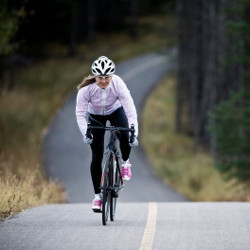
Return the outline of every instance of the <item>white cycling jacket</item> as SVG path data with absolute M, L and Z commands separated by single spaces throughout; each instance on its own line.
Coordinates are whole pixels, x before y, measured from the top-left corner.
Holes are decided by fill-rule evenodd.
M 135 106 L 129 90 L 123 80 L 117 75 L 113 75 L 110 83 L 106 89 L 101 89 L 96 82 L 82 88 L 78 91 L 76 105 L 76 116 L 78 125 L 83 136 L 86 134 L 87 126 L 87 112 L 91 114 L 100 115 L 109 115 L 122 106 L 128 119 L 129 127 L 134 123 L 135 129 L 135 133 L 138 137 L 138 127 L 137 114 Z

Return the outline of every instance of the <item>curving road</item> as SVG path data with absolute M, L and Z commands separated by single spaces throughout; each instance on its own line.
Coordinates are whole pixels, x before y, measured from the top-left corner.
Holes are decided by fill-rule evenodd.
M 52 123 L 45 140 L 43 151 L 44 160 L 49 176 L 60 179 L 67 189 L 69 203 L 42 206 L 29 209 L 7 219 L 0 224 L 0 250 L 58 250 L 107 249 L 142 250 L 146 249 L 195 250 L 250 250 L 250 203 L 234 202 L 220 203 L 206 202 L 202 203 L 194 202 L 188 202 L 181 196 L 159 181 L 153 174 L 142 148 L 138 148 L 133 151 L 131 160 L 134 165 L 133 170 L 133 178 L 127 184 L 119 199 L 115 222 L 109 222 L 107 226 L 102 226 L 100 214 L 93 213 L 91 209 L 91 202 L 93 195 L 93 190 L 89 171 L 90 153 L 89 147 L 83 143 L 75 121 L 74 111 L 75 107 L 75 93 L 64 105 L 58 113 Z M 170 50 L 166 55 L 148 54 L 123 63 L 118 66 L 118 72 L 128 84 L 135 101 L 139 115 L 140 114 L 145 96 L 166 73 L 172 69 L 170 65 L 174 65 L 174 50 Z
M 76 92 L 64 105 L 55 117 L 49 130 L 44 142 L 43 153 L 44 164 L 47 170 L 48 175 L 54 178 L 58 178 L 66 186 L 68 202 L 72 203 L 81 202 L 91 202 L 94 193 L 91 180 L 90 169 L 91 154 L 90 147 L 82 143 L 82 137 L 76 123 L 75 110 Z M 142 112 L 143 103 L 145 98 L 150 91 L 173 67 L 176 50 L 168 50 L 168 54 L 159 54 L 153 53 L 144 55 L 125 62 L 118 65 L 117 70 L 117 74 L 121 76 L 128 86 L 134 99 L 139 117 Z M 149 163 L 141 147 L 133 149 L 131 159 L 133 166 L 133 176 L 131 181 L 127 182 L 124 190 L 120 196 L 120 201 L 133 201 L 137 202 L 150 201 L 184 201 L 185 199 L 157 179 L 152 172 L 152 168 Z

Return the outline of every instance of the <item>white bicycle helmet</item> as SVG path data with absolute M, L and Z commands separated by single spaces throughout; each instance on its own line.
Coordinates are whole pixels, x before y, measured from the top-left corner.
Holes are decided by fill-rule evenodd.
M 92 67 L 92 73 L 95 75 L 111 75 L 115 73 L 115 65 L 113 61 L 104 56 L 102 56 L 98 58 L 98 59 L 93 62 Z

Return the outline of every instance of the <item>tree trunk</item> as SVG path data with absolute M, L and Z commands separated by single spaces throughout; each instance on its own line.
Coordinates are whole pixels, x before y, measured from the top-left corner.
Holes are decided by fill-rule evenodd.
M 88 11 L 87 15 L 88 17 L 88 26 L 87 39 L 89 43 L 92 43 L 95 37 L 96 33 L 95 29 L 96 17 L 96 0 L 87 0 Z
M 132 18 L 131 26 L 131 30 L 130 34 L 132 38 L 136 39 L 138 36 L 138 0 L 131 0 L 131 20 Z
M 176 99 L 176 132 L 183 131 L 183 125 L 184 107 L 188 105 L 190 118 L 187 123 L 192 127 L 195 141 L 198 144 L 208 145 L 213 143 L 206 129 L 209 122 L 208 111 L 212 111 L 219 102 L 228 98 L 231 91 L 239 89 L 239 79 L 240 63 L 235 63 L 226 65 L 227 53 L 234 55 L 233 44 L 236 44 L 237 38 L 233 36 L 231 37 L 226 36 L 227 19 L 233 18 L 225 14 L 225 8 L 235 4 L 233 0 L 214 0 L 210 1 L 202 0 L 193 0 L 189 1 L 179 0 L 177 2 L 178 23 L 179 51 L 178 61 L 179 65 Z
M 72 0 L 71 3 L 71 30 L 70 37 L 69 52 L 69 56 L 74 56 L 76 55 L 77 41 L 77 27 L 78 5 L 78 1 L 76 0 Z

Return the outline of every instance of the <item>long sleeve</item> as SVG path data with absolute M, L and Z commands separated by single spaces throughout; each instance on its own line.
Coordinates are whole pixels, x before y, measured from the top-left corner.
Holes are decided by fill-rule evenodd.
M 138 128 L 137 114 L 133 99 L 131 95 L 129 90 L 126 85 L 120 77 L 119 80 L 119 89 L 118 87 L 119 93 L 119 100 L 124 109 L 126 115 L 128 119 L 129 126 L 131 126 L 131 124 L 134 124 L 135 128 L 135 134 L 138 136 L 139 133 Z
M 87 116 L 86 118 L 87 112 L 89 99 L 88 97 L 89 95 L 87 90 L 89 89 L 86 87 L 82 87 L 78 92 L 76 102 L 76 117 L 79 128 L 83 136 L 85 136 L 87 128 Z

